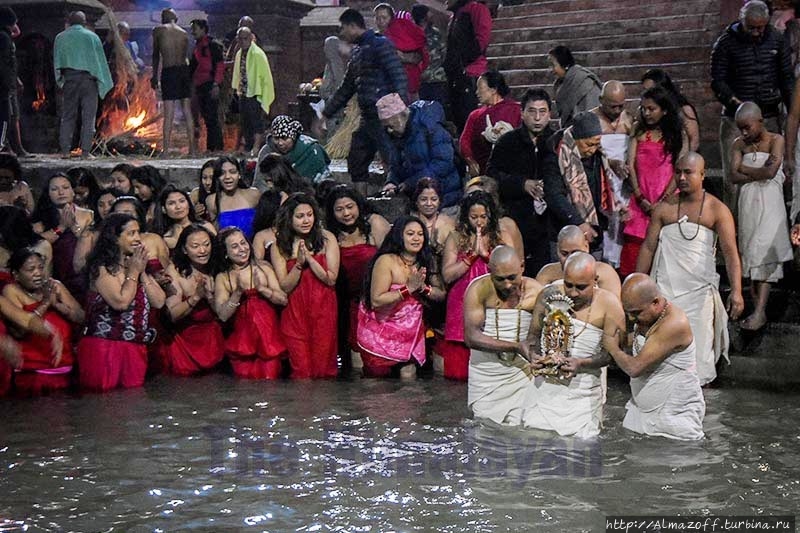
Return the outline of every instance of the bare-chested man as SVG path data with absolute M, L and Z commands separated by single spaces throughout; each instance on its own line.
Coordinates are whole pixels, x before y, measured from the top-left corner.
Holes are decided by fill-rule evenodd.
M 532 310 L 541 287 L 537 281 L 523 276 L 524 264 L 513 248 L 503 245 L 495 248 L 490 255 L 489 273 L 473 280 L 466 292 L 464 306 L 465 343 L 471 348 L 468 383 L 468 404 L 476 418 L 489 419 L 499 424 L 521 425 L 523 402 L 530 383 L 529 357 L 527 339 Z
M 626 278 L 622 291 L 622 301 L 626 314 L 635 325 L 631 356 L 621 348 L 623 334 L 615 342 L 607 338 L 606 348 L 620 368 L 629 375 L 632 397 L 626 406 L 627 413 L 622 426 L 639 433 L 681 440 L 698 440 L 704 437 L 702 425 L 706 407 L 697 374 L 694 336 L 687 316 L 678 306 L 669 302 L 659 291 L 655 282 L 647 274 L 635 273 Z
M 558 262 L 547 264 L 537 273 L 536 280 L 545 285 L 564 278 L 564 264 L 569 256 L 575 252 L 589 252 L 589 242 L 583 231 L 578 226 L 570 225 L 563 228 L 558 235 L 557 248 Z M 597 274 L 597 285 L 618 297 L 620 296 L 621 283 L 618 274 L 609 264 L 600 262 L 596 264 Z
M 603 258 L 615 267 L 619 266 L 622 247 L 622 220 L 628 200 L 622 193 L 622 184 L 628 175 L 626 164 L 631 132 L 633 127 L 633 116 L 625 109 L 626 95 L 625 87 L 620 81 L 610 80 L 603 85 L 600 97 L 600 105 L 590 111 L 599 117 L 602 131 L 601 138 L 601 147 L 608 160 L 611 171 L 608 176 L 618 205 L 623 206 L 623 211 L 609 215 L 608 228 L 604 231 Z
M 693 151 L 678 159 L 675 167 L 676 179 L 679 193 L 657 204 L 652 213 L 646 237 L 639 254 L 636 271 L 651 274 L 663 295 L 683 309 L 690 320 L 697 348 L 698 375 L 702 385 L 712 382 L 716 376 L 715 364 L 721 356 L 727 357 L 729 340 L 727 329 L 728 313 L 734 321 L 741 315 L 744 306 L 741 289 L 742 270 L 736 240 L 736 234 L 733 216 L 724 203 L 707 193 L 703 188 L 705 165 L 703 157 Z M 724 257 L 731 291 L 726 309 L 718 293 L 719 277 L 716 270 L 715 255 L 717 237 Z
M 188 59 L 189 47 L 189 34 L 177 24 L 178 17 L 174 9 L 168 8 L 161 11 L 161 24 L 153 29 L 153 52 L 152 56 L 153 74 L 151 85 L 155 91 L 159 88 L 158 70 L 161 65 L 160 83 L 161 95 L 164 105 L 163 140 L 163 153 L 166 157 L 169 153 L 171 132 L 174 118 L 174 109 L 175 101 L 179 101 L 186 121 L 187 133 L 190 145 L 190 156 L 196 155 L 193 121 L 190 104 L 190 95 L 192 82 Z
M 563 436 L 574 436 L 580 438 L 593 438 L 599 433 L 602 416 L 603 395 L 601 367 L 608 365 L 609 357 L 603 350 L 604 336 L 613 337 L 625 328 L 624 314 L 618 296 L 596 286 L 597 262 L 589 253 L 575 252 L 565 261 L 563 282 L 552 283 L 540 291 L 534 311 L 528 338 L 534 355 L 531 365 L 535 370 L 546 366 L 547 354 L 543 354 L 540 340 L 549 306 L 562 302 L 565 296 L 570 299 L 570 336 L 565 352 L 552 356 L 553 362 L 560 364 L 560 379 L 538 376 L 530 384 L 524 406 L 523 423 L 525 427 L 554 431 Z

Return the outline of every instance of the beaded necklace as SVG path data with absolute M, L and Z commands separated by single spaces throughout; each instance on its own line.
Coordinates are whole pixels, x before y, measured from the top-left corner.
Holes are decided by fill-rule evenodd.
M 694 240 L 698 236 L 700 229 L 700 220 L 702 216 L 704 205 L 704 201 L 706 196 L 706 192 L 707 191 L 703 190 L 703 195 L 701 201 L 701 205 L 699 213 L 697 219 L 696 223 L 697 227 L 695 233 L 692 237 L 687 237 L 684 233 L 681 225 L 682 221 L 680 214 L 681 199 L 680 195 L 678 196 L 677 211 L 677 222 L 680 234 L 686 240 L 690 241 Z M 687 220 L 683 220 L 684 222 Z
M 664 307 L 656 320 L 648 329 L 644 336 L 645 342 L 657 328 L 665 317 L 669 309 L 671 304 L 667 301 Z M 636 354 L 640 353 L 644 343 L 640 344 L 638 337 L 639 337 L 639 326 L 637 322 L 634 326 L 633 335 L 633 349 Z

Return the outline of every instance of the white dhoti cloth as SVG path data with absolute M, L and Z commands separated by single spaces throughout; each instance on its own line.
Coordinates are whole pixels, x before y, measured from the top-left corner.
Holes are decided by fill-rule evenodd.
M 620 262 L 620 256 L 623 244 L 622 224 L 619 213 L 613 213 L 608 216 L 608 226 L 603 235 L 603 259 L 616 268 Z M 601 145 L 603 152 L 608 159 L 619 160 L 623 162 L 627 161 L 627 154 L 629 143 L 629 136 L 625 134 L 603 134 L 601 138 Z M 623 180 L 612 171 L 607 174 L 615 199 L 615 205 L 627 207 L 629 200 L 622 192 Z
M 792 260 L 793 255 L 785 212 L 783 190 L 784 173 L 781 168 L 772 179 L 747 183 L 740 187 L 738 206 L 739 214 L 738 218 L 739 230 L 738 240 L 742 263 L 743 277 L 757 281 L 778 282 L 783 276 L 783 262 Z M 762 168 L 771 154 L 764 152 L 744 154 L 743 163 L 747 167 Z
M 685 349 L 670 355 L 648 374 L 630 380 L 632 397 L 626 405 L 627 412 L 622 426 L 638 433 L 680 440 L 698 440 L 704 437 L 702 424 L 705 412 L 705 403 L 696 370 L 696 354 L 695 343 L 693 342 Z M 643 344 L 647 341 L 644 336 L 639 336 L 638 342 Z
M 603 395 L 601 384 L 601 372 L 599 368 L 578 373 L 565 383 L 550 382 L 543 376 L 537 376 L 529 385 L 524 408 L 523 421 L 524 427 L 553 431 L 562 436 L 573 436 L 579 438 L 591 438 L 599 434 L 602 419 Z M 602 350 L 603 331 L 599 328 L 572 318 L 573 337 L 570 355 L 576 358 L 591 358 Z
M 719 279 L 715 266 L 715 233 L 709 228 L 690 222 L 668 224 L 662 228 L 652 267 L 651 274 L 663 295 L 683 310 L 690 321 L 696 346 L 697 373 L 702 386 L 716 379 L 716 363 L 721 356 L 728 360 L 729 339 L 727 326 L 728 316 L 718 291 Z
M 517 426 L 521 424 L 523 403 L 528 386 L 531 380 L 527 373 L 528 363 L 519 357 L 509 364 L 500 360 L 497 353 L 487 352 L 471 349 L 468 373 L 468 405 L 476 418 L 488 419 L 498 424 Z M 527 337 L 532 316 L 528 311 L 513 309 L 499 309 L 487 308 L 483 334 L 507 342 L 516 342 Z

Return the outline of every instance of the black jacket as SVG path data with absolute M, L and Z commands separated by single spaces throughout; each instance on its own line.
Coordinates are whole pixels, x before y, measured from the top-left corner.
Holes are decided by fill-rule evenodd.
M 573 205 L 571 198 L 559 166 L 558 157 L 558 151 L 564 130 L 560 130 L 548 139 L 542 166 L 542 174 L 544 182 L 545 199 L 547 203 L 550 223 L 550 241 L 556 241 L 558 233 L 565 225 L 579 225 L 585 222 Z M 607 220 L 601 209 L 602 201 L 602 156 L 599 149 L 595 154 L 588 158 L 582 160 L 596 210 L 600 229 L 605 229 L 607 225 Z M 602 238 L 594 240 L 593 245 L 602 244 Z
M 535 212 L 532 198 L 524 189 L 525 180 L 541 180 L 543 162 L 546 150 L 546 141 L 555 132 L 548 125 L 538 138 L 535 145 L 524 125 L 503 135 L 494 146 L 487 167 L 486 174 L 497 180 L 501 203 L 507 215 L 516 222 L 522 235 L 526 258 L 525 263 L 526 275 L 535 275 L 539 269 L 550 261 L 548 232 L 547 211 L 540 215 Z
M 711 85 L 716 97 L 724 106 L 724 114 L 733 118 L 737 106 L 730 101 L 735 97 L 742 101 L 752 101 L 758 104 L 766 116 L 774 116 L 778 114 L 778 107 L 782 100 L 789 109 L 794 81 L 789 49 L 781 34 L 771 26 L 767 26 L 760 42 L 754 42 L 749 34 L 745 32 L 741 22 L 737 22 L 727 27 L 714 44 L 711 56 Z

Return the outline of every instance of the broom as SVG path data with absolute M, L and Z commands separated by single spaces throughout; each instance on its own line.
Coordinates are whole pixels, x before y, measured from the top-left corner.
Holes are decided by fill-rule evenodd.
M 344 118 L 336 131 L 325 146 L 325 149 L 332 159 L 343 159 L 347 158 L 350 148 L 352 136 L 359 126 L 361 116 L 356 97 L 353 97 L 346 106 Z

